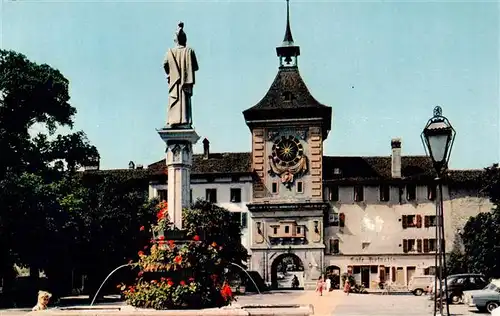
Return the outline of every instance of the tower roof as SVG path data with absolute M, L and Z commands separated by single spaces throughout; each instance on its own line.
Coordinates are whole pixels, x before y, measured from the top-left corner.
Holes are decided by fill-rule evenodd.
M 281 120 L 312 121 L 320 121 L 323 131 L 323 138 L 326 138 L 331 127 L 332 108 L 319 102 L 312 96 L 303 80 L 296 65 L 288 66 L 281 64 L 277 74 L 271 86 L 265 95 L 257 104 L 243 112 L 244 117 L 248 126 L 254 126 L 264 121 L 274 120 L 275 121 Z M 282 46 L 276 48 L 280 61 L 284 59 L 285 63 L 292 58 L 296 58 L 300 53 L 300 48 L 294 44 L 290 26 L 289 13 L 289 4 L 287 0 L 287 19 L 285 35 Z

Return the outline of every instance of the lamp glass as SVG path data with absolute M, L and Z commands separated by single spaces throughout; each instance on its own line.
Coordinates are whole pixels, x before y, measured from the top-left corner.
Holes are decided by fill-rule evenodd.
M 447 151 L 448 143 L 450 135 L 446 134 L 442 133 L 444 134 L 436 134 L 427 136 L 428 144 L 430 148 L 429 148 L 434 162 L 441 162 L 441 163 L 445 161 Z

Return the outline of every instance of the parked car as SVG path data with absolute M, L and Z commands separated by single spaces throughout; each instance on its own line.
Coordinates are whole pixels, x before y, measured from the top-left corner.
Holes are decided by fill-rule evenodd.
M 432 282 L 434 282 L 434 278 L 436 278 L 432 275 L 419 275 L 417 276 L 412 276 L 412 277 L 409 282 L 408 286 L 408 290 L 412 293 L 417 296 L 421 296 L 424 292 L 429 292 L 429 287 Z
M 484 275 L 480 274 L 455 274 L 447 277 L 447 283 L 446 285 L 449 301 L 454 304 L 458 304 L 464 302 L 464 291 L 467 291 L 483 289 L 488 283 Z M 432 292 L 437 292 L 436 290 Z M 444 285 L 443 288 L 444 291 Z
M 477 290 L 467 291 L 464 292 L 464 303 L 470 306 L 474 306 L 481 312 L 485 312 L 487 311 L 491 313 L 500 306 L 500 279 L 496 279 L 491 281 L 486 287 L 481 290 Z M 494 312 L 498 313 L 499 311 Z

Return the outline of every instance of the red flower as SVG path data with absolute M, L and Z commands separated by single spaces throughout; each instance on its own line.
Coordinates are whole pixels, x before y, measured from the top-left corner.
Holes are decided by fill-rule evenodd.
M 161 237 L 160 235 L 158 239 L 160 240 L 164 240 L 165 238 L 163 235 Z
M 168 243 L 171 249 L 172 248 L 175 246 L 175 242 L 173 240 L 169 240 Z
M 151 280 L 152 285 L 153 284 L 156 284 L 157 282 L 157 280 Z
M 221 294 L 222 296 L 226 301 L 232 297 L 232 291 L 230 287 L 227 283 L 225 283 L 221 290 Z
M 138 276 L 141 277 L 143 275 L 144 271 L 142 271 L 142 270 L 138 272 Z
M 185 286 L 186 284 L 184 280 L 181 280 L 180 283 L 181 286 Z
M 193 238 L 194 241 L 199 241 L 200 239 L 201 238 L 197 235 L 196 234 Z
M 142 225 L 140 228 L 140 231 L 144 231 L 145 229 L 144 225 L 143 227 Z
M 166 278 L 165 277 L 161 277 L 160 281 L 161 279 L 161 282 L 165 282 L 166 280 Z
M 168 286 L 173 286 L 174 284 L 172 280 L 168 280 L 167 283 Z
M 178 256 L 176 256 L 174 260 L 176 264 L 180 264 L 182 262 L 182 258 L 179 254 Z
M 143 251 L 139 251 L 138 254 L 138 255 L 142 257 L 143 255 L 144 257 L 144 252 Z

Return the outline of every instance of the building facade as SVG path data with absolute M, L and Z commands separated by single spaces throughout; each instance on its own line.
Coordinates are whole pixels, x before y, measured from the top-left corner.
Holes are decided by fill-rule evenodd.
M 279 62 L 276 78 L 263 98 L 254 106 L 243 112 L 252 140 L 251 152 L 245 153 L 211 153 L 208 140 L 204 139 L 204 154 L 194 155 L 191 176 L 191 200 L 206 199 L 232 211 L 242 222 L 242 242 L 249 252 L 248 268 L 260 273 L 265 280 L 275 287 L 290 287 L 292 277 L 297 276 L 301 287 L 314 287 L 319 275 L 352 273 L 358 282 L 371 289 L 383 280 L 406 285 L 413 275 L 434 273 L 434 254 L 436 250 L 435 183 L 430 158 L 423 156 L 403 156 L 401 139 L 388 140 L 387 157 L 335 157 L 323 155 L 323 143 L 328 136 L 332 122 L 332 109 L 316 100 L 310 93 L 299 72 L 298 63 L 300 49 L 293 41 L 287 7 L 287 23 L 283 44 L 276 48 Z M 444 206 L 446 249 L 450 251 L 458 233 L 470 216 L 491 210 L 491 202 L 480 194 L 479 185 L 482 170 L 450 170 L 444 180 Z M 167 200 L 167 183 L 165 159 L 148 166 L 153 174 L 149 190 L 150 196 Z

